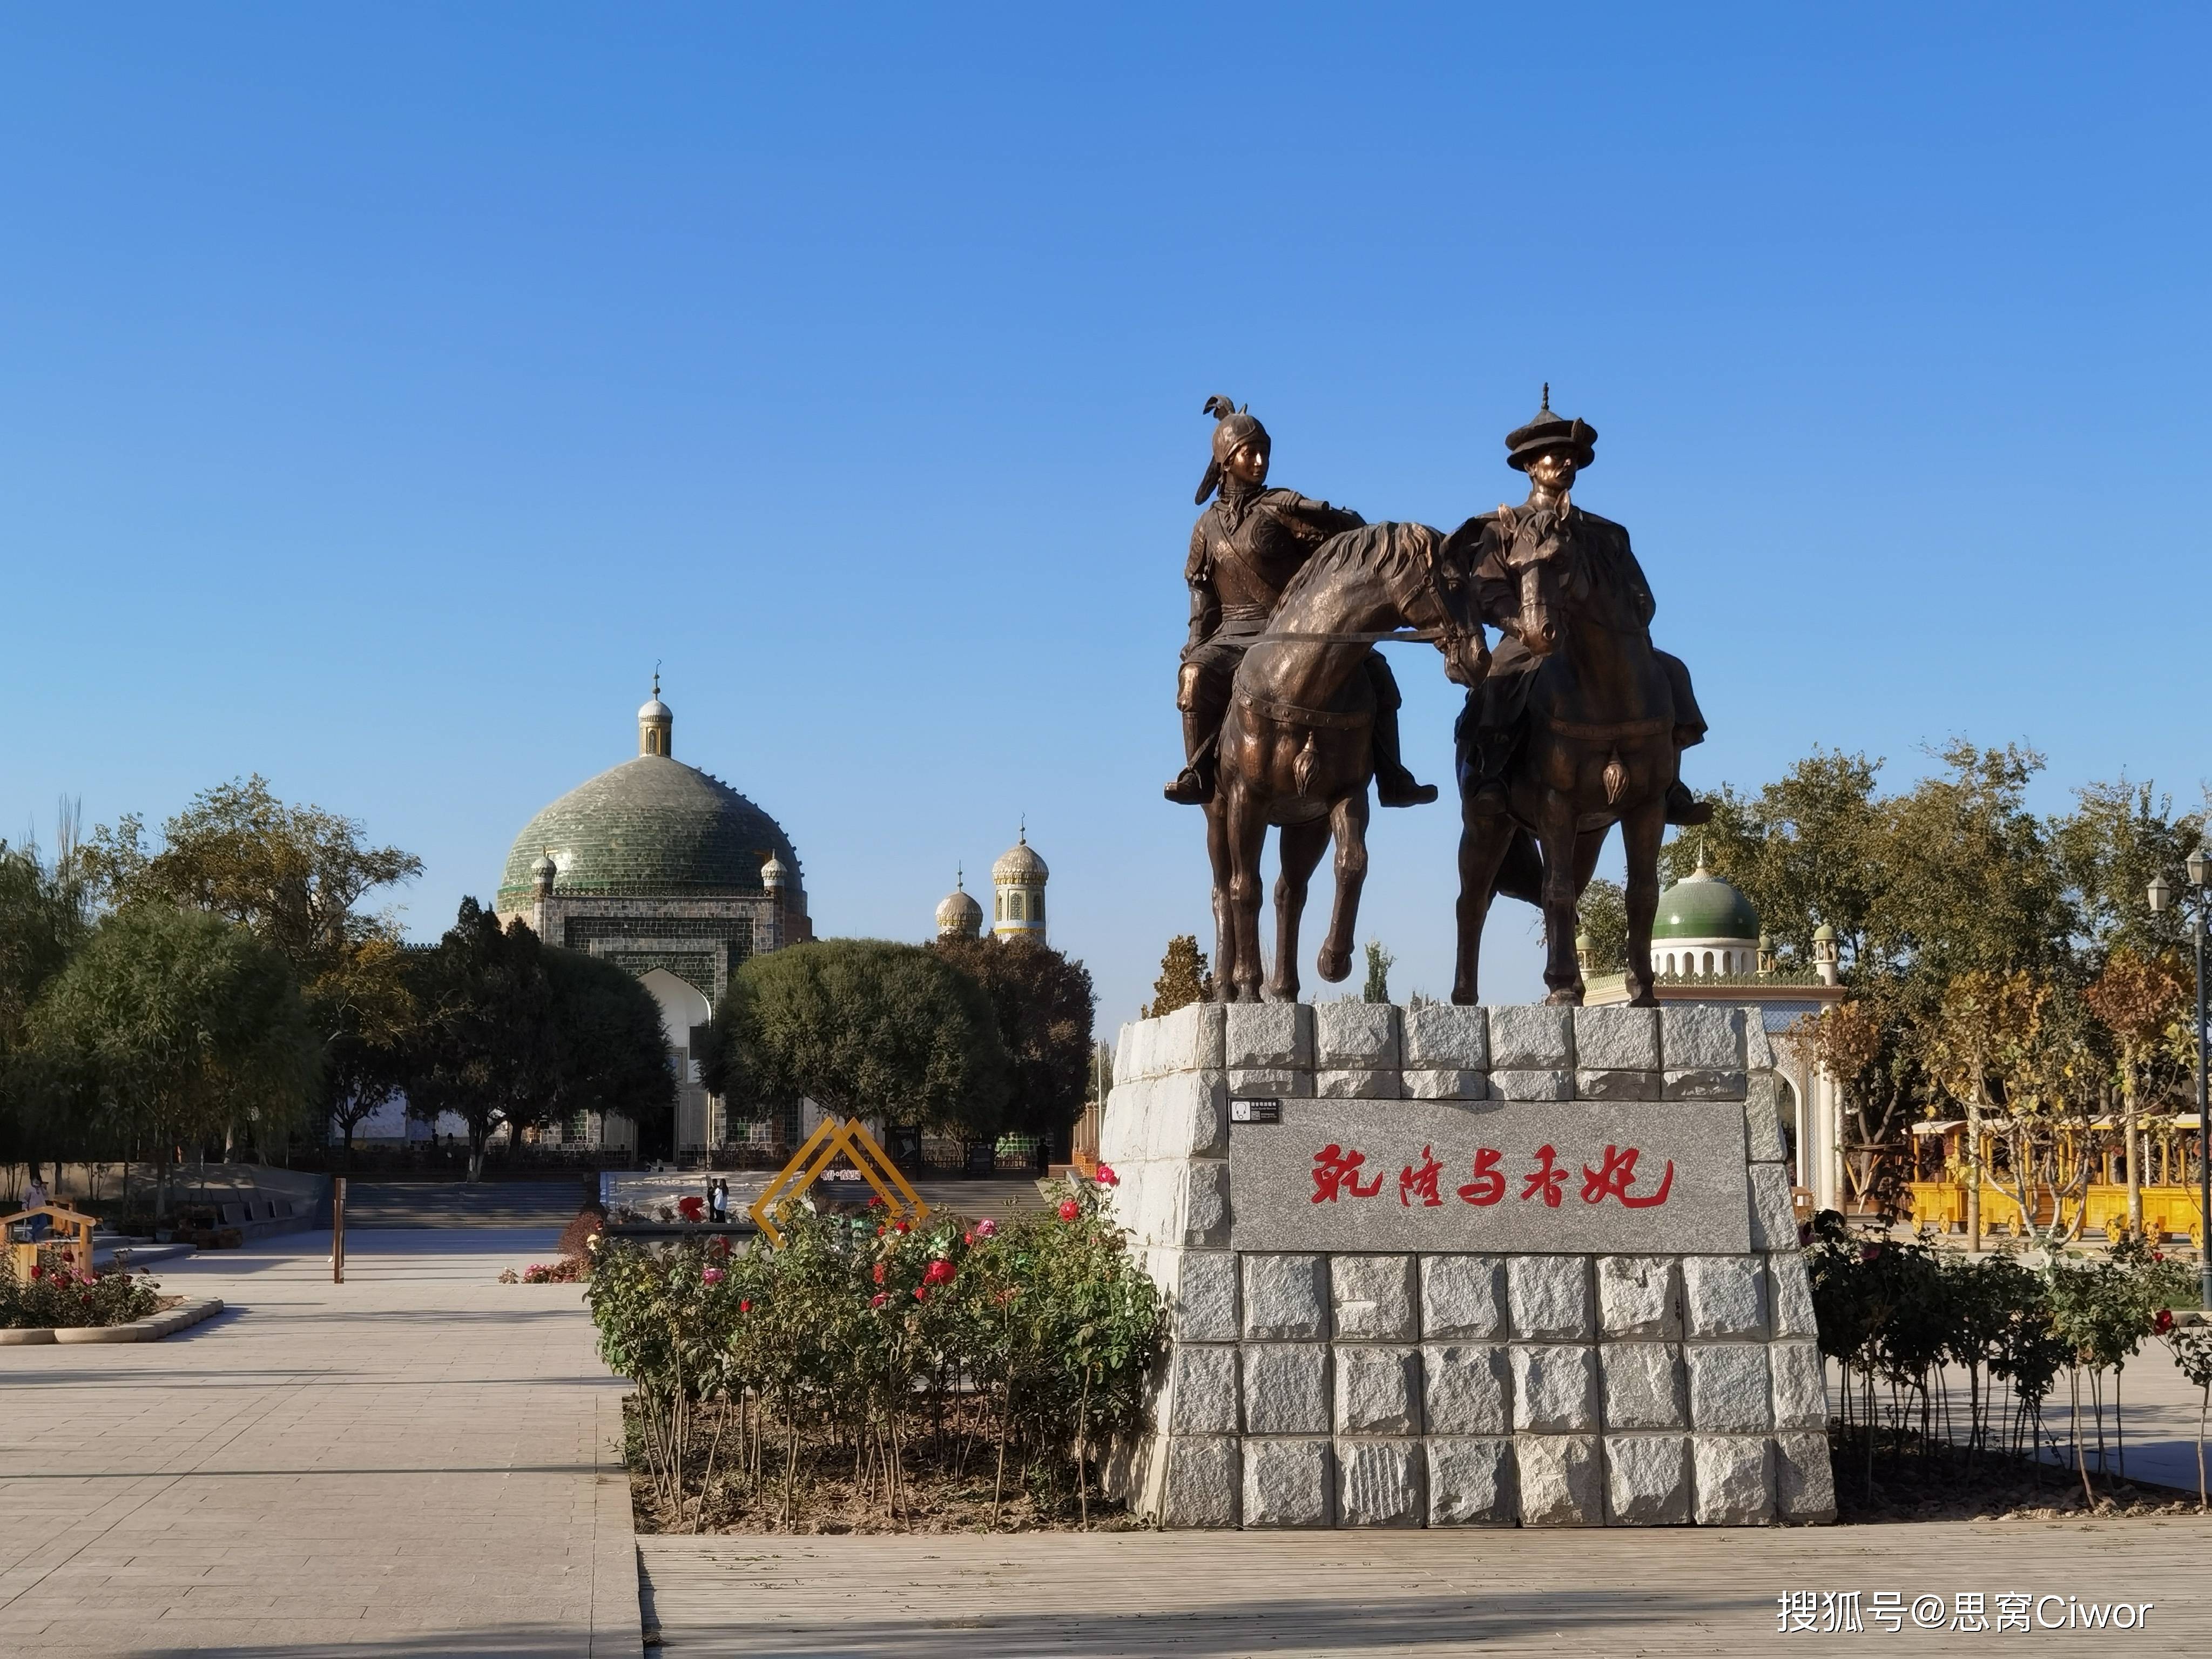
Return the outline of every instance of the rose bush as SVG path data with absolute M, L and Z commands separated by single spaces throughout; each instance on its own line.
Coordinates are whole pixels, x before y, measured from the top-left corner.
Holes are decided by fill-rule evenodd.
M 150 1276 L 115 1271 L 81 1273 L 51 1257 L 32 1268 L 28 1277 L 19 1281 L 8 1258 L 0 1255 L 0 1328 L 81 1328 L 112 1326 L 149 1317 L 159 1310 L 158 1285 Z

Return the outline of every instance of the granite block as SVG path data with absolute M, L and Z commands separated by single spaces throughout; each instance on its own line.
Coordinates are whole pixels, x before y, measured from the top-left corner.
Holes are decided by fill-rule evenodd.
M 1225 1246 L 1229 1243 L 1230 1209 L 1230 1165 L 1222 1161 L 1200 1161 L 1185 1165 L 1186 1200 L 1181 1238 L 1171 1241 L 1188 1249 Z
M 1595 1070 L 1583 1069 L 1576 1073 L 1576 1098 L 1589 1100 L 1659 1101 L 1662 1097 L 1663 1076 L 1659 1071 Z
M 1419 1263 L 1422 1302 L 1421 1330 L 1426 1339 L 1501 1339 L 1507 1330 L 1504 1262 L 1498 1257 L 1468 1255 L 1422 1255 Z
M 1513 1432 L 1510 1375 L 1504 1347 L 1496 1344 L 1430 1343 L 1423 1348 L 1422 1371 L 1425 1392 L 1425 1431 L 1432 1436 L 1505 1436 Z
M 1102 1160 L 1116 1165 L 1136 1162 L 1149 1155 L 1150 1127 L 1148 1122 L 1151 1085 L 1146 1081 L 1126 1079 L 1117 1081 L 1109 1091 L 1099 1127 L 1098 1155 Z
M 1396 1099 L 1402 1094 L 1401 1073 L 1393 1069 L 1371 1071 L 1325 1070 L 1315 1073 L 1313 1092 L 1316 1097 L 1346 1099 Z
M 1513 1454 L 1522 1525 L 1546 1527 L 1602 1524 L 1602 1479 L 1598 1437 L 1593 1435 L 1553 1435 L 1519 1434 L 1514 1437 Z
M 1684 1350 L 1692 1425 L 1702 1434 L 1720 1432 L 1750 1433 L 1767 1431 L 1771 1426 L 1771 1397 L 1766 1346 L 1759 1342 L 1691 1346 Z
M 1516 1255 L 1506 1261 L 1512 1335 L 1517 1340 L 1551 1341 L 1587 1341 L 1595 1335 L 1587 1258 L 1578 1255 Z
M 1836 1504 L 1830 1446 L 1826 1432 L 1798 1432 L 1780 1433 L 1773 1437 L 1773 1462 L 1778 1514 L 1783 1520 L 1800 1523 L 1825 1523 L 1836 1518 Z
M 1668 1101 L 1705 1100 L 1741 1101 L 1747 1099 L 1747 1075 L 1741 1070 L 1668 1070 L 1663 1075 L 1662 1098 Z
M 1331 1425 L 1328 1346 L 1322 1343 L 1248 1343 L 1242 1348 L 1243 1428 L 1250 1435 L 1301 1435 L 1328 1433 Z
M 1764 1436 L 1698 1435 L 1692 1437 L 1694 1498 L 1693 1519 L 1700 1525 L 1761 1525 L 1771 1519 L 1774 1510 L 1774 1473 L 1769 1437 Z
M 1339 1440 L 1334 1449 L 1339 1478 L 1337 1512 L 1340 1526 L 1419 1526 L 1425 1512 L 1425 1465 L 1422 1443 L 1413 1439 Z
M 1489 1010 L 1490 1067 L 1496 1070 L 1566 1071 L 1575 1064 L 1571 1009 L 1542 1004 L 1495 1006 Z
M 1243 1525 L 1246 1528 L 1320 1528 L 1330 1525 L 1333 1480 L 1332 1447 L 1326 1438 L 1256 1438 L 1245 1441 L 1243 1450 Z
M 1781 1122 L 1784 1106 L 1782 1081 L 1771 1073 L 1752 1073 L 1747 1086 L 1746 1108 L 1747 1156 L 1752 1162 L 1780 1162 L 1786 1157 Z
M 1333 1349 L 1334 1426 L 1338 1435 L 1413 1436 L 1421 1433 L 1421 1372 L 1419 1352 L 1415 1348 L 1390 1346 L 1337 1343 Z
M 1575 1007 L 1572 1015 L 1575 1060 L 1578 1068 L 1654 1073 L 1662 1068 L 1658 1008 L 1616 1006 Z
M 1227 1073 L 1228 1091 L 1231 1097 L 1286 1099 L 1314 1097 L 1316 1091 L 1316 1075 L 1310 1068 L 1232 1068 Z
M 1152 1042 L 1145 1056 L 1148 1073 L 1169 1073 L 1188 1070 L 1219 1070 L 1225 1066 L 1224 1035 L 1227 1007 L 1218 1003 L 1204 1002 L 1188 1005 L 1159 1018 L 1141 1022 L 1152 1029 Z
M 1140 1019 L 1122 1024 L 1119 1030 L 1115 1048 L 1113 1075 L 1118 1086 L 1123 1083 L 1138 1081 L 1148 1075 L 1145 1068 L 1149 1049 L 1153 1040 L 1152 1022 Z
M 1599 1350 L 1604 1389 L 1604 1423 L 1608 1429 L 1678 1430 L 1688 1427 L 1684 1402 L 1679 1346 L 1662 1342 L 1608 1342 Z
M 1169 1528 L 1235 1528 L 1238 1525 L 1241 1480 L 1241 1442 L 1235 1437 L 1174 1436 L 1165 1441 L 1165 1480 L 1159 1516 L 1160 1525 Z
M 1604 1440 L 1608 1518 L 1615 1523 L 1638 1525 L 1683 1524 L 1690 1520 L 1692 1492 L 1689 1437 L 1686 1435 L 1607 1435 Z
M 1661 1007 L 1662 1065 L 1668 1071 L 1741 1072 L 1746 1069 L 1743 1010 L 1738 1006 L 1709 1003 L 1669 1002 Z
M 1511 1526 L 1516 1519 L 1510 1438 L 1431 1437 L 1425 1442 L 1430 1526 Z
M 1489 1067 L 1488 1012 L 1485 1007 L 1431 1004 L 1402 1011 L 1401 1061 L 1407 1069 L 1486 1071 Z
M 1796 1249 L 1773 1251 L 1765 1257 L 1771 1304 L 1772 1334 L 1778 1337 L 1818 1337 L 1818 1328 L 1809 1289 L 1809 1275 L 1802 1253 Z
M 1768 1032 L 1765 1030 L 1760 1018 L 1754 1015 L 1747 1018 L 1745 1036 L 1747 1068 L 1753 1073 L 1777 1070 L 1777 1058 Z
M 1400 1011 L 1391 1005 L 1344 1000 L 1318 1005 L 1315 1010 L 1316 1064 L 1319 1068 L 1358 1071 L 1395 1071 L 1401 1065 Z
M 1328 1273 L 1326 1258 L 1318 1255 L 1244 1255 L 1241 1256 L 1243 1333 L 1246 1340 L 1326 1340 L 1329 1334 Z
M 1510 1350 L 1514 1389 L 1514 1423 L 1518 1431 L 1542 1434 L 1571 1434 L 1594 1431 L 1598 1425 L 1598 1350 L 1583 1346 L 1514 1344 Z
M 1171 1349 L 1170 1378 L 1158 1427 L 1172 1434 L 1233 1435 L 1239 1431 L 1237 1370 L 1238 1349 L 1233 1346 L 1178 1342 Z
M 1483 1100 L 1489 1097 L 1487 1073 L 1482 1071 L 1440 1069 L 1407 1070 L 1401 1075 L 1404 1097 L 1425 1100 Z
M 1312 1069 L 1314 1063 L 1314 1008 L 1310 1005 L 1292 1003 L 1233 1003 L 1225 1006 L 1224 1064 L 1231 1070 L 1272 1069 Z
M 1778 1251 L 1793 1248 L 1798 1244 L 1798 1233 L 1787 1167 L 1774 1164 L 1751 1164 L 1748 1171 L 1751 1202 L 1751 1243 L 1753 1249 Z
M 1333 1333 L 1337 1340 L 1358 1340 L 1408 1342 L 1420 1335 L 1416 1257 L 1409 1255 L 1338 1254 L 1330 1257 Z
M 1489 1090 L 1494 1098 L 1514 1101 L 1567 1101 L 1574 1098 L 1575 1073 L 1566 1070 L 1547 1071 L 1512 1069 L 1493 1069 L 1488 1075 Z
M 1240 1334 L 1237 1258 L 1228 1251 L 1193 1251 L 1179 1252 L 1171 1308 L 1173 1334 L 1179 1341 L 1235 1342 Z
M 1602 1256 L 1596 1260 L 1596 1279 L 1601 1331 L 1607 1338 L 1678 1339 L 1681 1333 L 1681 1294 L 1676 1259 L 1667 1257 Z
M 1766 1347 L 1772 1383 L 1773 1427 L 1787 1431 L 1826 1429 L 1828 1415 L 1824 1364 L 1817 1342 L 1806 1340 L 1776 1341 Z
M 1156 1079 L 1146 1085 L 1146 1108 L 1141 1121 L 1144 1149 L 1138 1156 L 1163 1159 L 1217 1158 L 1226 1156 L 1228 1097 L 1225 1073 L 1217 1071 L 1183 1071 Z M 1101 1157 L 1107 1157 L 1102 1135 Z
M 1687 1329 L 1692 1337 L 1705 1340 L 1757 1337 L 1766 1334 L 1765 1283 L 1760 1259 L 1757 1255 L 1686 1256 L 1681 1261 Z

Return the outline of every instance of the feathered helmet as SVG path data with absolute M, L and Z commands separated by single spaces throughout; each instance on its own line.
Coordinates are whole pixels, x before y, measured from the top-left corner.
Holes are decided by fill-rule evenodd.
M 1581 419 L 1564 417 L 1549 410 L 1547 383 L 1544 385 L 1540 410 L 1529 422 L 1506 434 L 1507 465 L 1525 472 L 1534 456 L 1555 447 L 1569 450 L 1578 471 L 1593 465 L 1596 430 Z
M 1240 447 L 1256 440 L 1264 447 L 1271 443 L 1263 424 L 1226 397 L 1218 394 L 1207 398 L 1202 410 L 1213 416 L 1217 423 L 1212 434 L 1212 457 L 1194 500 L 1199 505 L 1206 504 L 1219 485 L 1226 462 Z

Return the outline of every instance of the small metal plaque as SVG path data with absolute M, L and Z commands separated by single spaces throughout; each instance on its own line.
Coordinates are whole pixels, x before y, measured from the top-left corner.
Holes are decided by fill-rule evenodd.
M 1231 1101 L 1231 1121 L 1235 1123 L 1270 1125 L 1281 1123 L 1282 1106 L 1279 1098 L 1238 1097 Z

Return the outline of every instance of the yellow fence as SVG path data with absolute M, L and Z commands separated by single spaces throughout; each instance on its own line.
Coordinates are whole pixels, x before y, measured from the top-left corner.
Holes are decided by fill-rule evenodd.
M 2147 1184 L 2142 1188 L 2145 1233 L 2154 1240 L 2183 1233 L 2201 1250 L 2204 1244 L 2204 1229 L 2196 1188 Z M 1963 1231 L 1966 1219 L 1966 1188 L 1959 1181 L 1943 1180 L 1905 1182 L 1915 1226 L 1942 1231 Z M 2106 1231 L 2127 1225 L 2128 1205 L 2125 1185 L 2092 1182 L 2084 1195 L 2067 1206 L 2063 1220 L 2070 1230 L 2077 1206 L 2086 1206 L 2083 1231 Z M 2002 1187 L 1985 1181 L 1981 1188 L 1981 1218 L 1984 1233 L 2021 1236 L 2021 1207 L 2016 1199 Z M 2048 1229 L 2053 1223 L 2050 1198 L 2045 1196 L 2037 1219 L 2039 1225 Z

